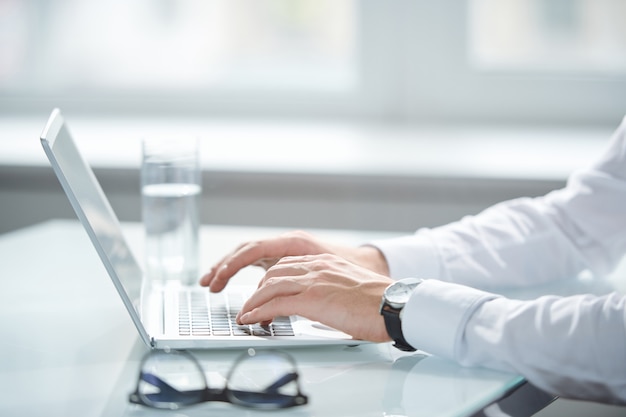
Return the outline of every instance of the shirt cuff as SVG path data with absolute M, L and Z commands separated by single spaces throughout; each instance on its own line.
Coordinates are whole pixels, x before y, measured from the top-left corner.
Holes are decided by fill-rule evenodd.
M 394 279 L 399 279 L 411 277 L 420 278 L 440 278 L 440 266 L 438 254 L 428 235 L 428 231 L 424 229 L 416 234 L 388 239 L 374 240 L 368 244 L 375 247 L 382 252 L 385 257 L 389 267 L 390 277 Z
M 457 359 L 457 348 L 462 340 L 465 327 L 469 319 L 480 305 L 499 296 L 457 284 L 435 280 L 426 280 L 417 286 L 403 310 L 402 315 L 402 328 L 405 339 L 411 346 L 438 356 L 454 360 Z

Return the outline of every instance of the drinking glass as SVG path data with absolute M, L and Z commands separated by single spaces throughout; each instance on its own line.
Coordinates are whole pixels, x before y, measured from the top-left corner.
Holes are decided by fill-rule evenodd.
M 141 187 L 142 199 L 142 216 L 145 229 L 145 266 L 147 275 L 152 284 L 165 285 L 173 284 L 192 285 L 198 281 L 199 231 L 199 205 L 201 194 L 201 173 L 199 161 L 198 139 L 190 136 L 180 138 L 149 138 L 143 140 L 142 147 Z

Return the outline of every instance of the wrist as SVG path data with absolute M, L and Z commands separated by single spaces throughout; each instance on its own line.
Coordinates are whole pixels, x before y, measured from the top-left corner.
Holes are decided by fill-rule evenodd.
M 382 252 L 377 247 L 369 245 L 365 245 L 357 248 L 357 256 L 358 258 L 357 263 L 381 275 L 389 277 L 389 267 L 386 258 Z
M 408 343 L 404 337 L 402 326 L 404 308 L 415 288 L 423 282 L 421 279 L 411 278 L 407 278 L 395 282 L 386 288 L 382 297 L 379 311 L 383 318 L 389 337 L 395 341 L 394 346 L 403 351 L 415 351 L 416 349 Z

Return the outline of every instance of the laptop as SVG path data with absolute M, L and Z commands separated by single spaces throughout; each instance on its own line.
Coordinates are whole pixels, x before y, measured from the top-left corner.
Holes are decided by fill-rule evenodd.
M 54 109 L 51 114 L 40 139 L 52 167 L 81 223 L 85 229 L 107 272 L 144 343 L 154 349 L 201 349 L 270 346 L 274 347 L 328 345 L 356 345 L 364 342 L 351 339 L 349 335 L 298 316 L 276 318 L 270 326 L 238 326 L 233 320 L 246 297 L 254 291 L 254 287 L 229 286 L 222 292 L 214 294 L 201 287 L 173 286 L 157 287 L 150 285 L 124 237 L 119 221 L 90 166 L 80 153 L 59 109 Z

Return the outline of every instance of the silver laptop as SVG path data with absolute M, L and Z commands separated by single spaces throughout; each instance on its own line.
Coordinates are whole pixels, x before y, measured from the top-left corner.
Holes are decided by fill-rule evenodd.
M 276 346 L 299 346 L 336 344 L 353 345 L 362 343 L 343 333 L 297 316 L 276 318 L 270 326 L 240 326 L 233 322 L 237 310 L 254 288 L 229 286 L 222 293 L 214 294 L 201 287 L 176 287 L 154 288 L 149 284 L 124 237 L 118 220 L 91 168 L 79 151 L 66 125 L 59 109 L 54 109 L 41 135 L 41 142 L 49 161 L 79 219 L 89 236 L 142 339 L 148 346 L 159 349 L 172 348 L 177 349 Z

